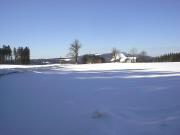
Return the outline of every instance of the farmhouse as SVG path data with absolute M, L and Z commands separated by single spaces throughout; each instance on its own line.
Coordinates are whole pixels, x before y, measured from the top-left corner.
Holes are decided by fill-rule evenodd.
M 117 54 L 116 53 L 116 57 L 117 58 L 113 57 L 109 60 L 112 62 L 128 63 L 135 63 L 136 61 L 136 57 L 132 57 L 128 54 L 126 54 L 122 52 L 121 52 Z

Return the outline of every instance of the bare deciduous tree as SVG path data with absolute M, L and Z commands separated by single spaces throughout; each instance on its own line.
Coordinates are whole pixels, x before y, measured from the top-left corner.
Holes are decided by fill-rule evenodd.
M 81 44 L 80 44 L 79 40 L 76 40 L 70 45 L 69 52 L 70 50 L 69 54 L 72 58 L 73 57 L 76 64 L 78 63 L 78 61 L 79 49 L 81 48 Z
M 117 58 L 120 52 L 118 49 L 114 48 L 113 48 L 111 53 L 112 57 L 113 59 L 114 57 L 114 62 L 118 61 L 117 60 Z
M 139 53 L 139 61 L 142 62 L 146 62 L 147 60 L 147 52 L 145 51 L 143 51 Z
M 135 62 L 135 58 L 137 54 L 137 49 L 136 48 L 132 48 L 130 51 L 130 53 L 133 58 L 133 62 Z

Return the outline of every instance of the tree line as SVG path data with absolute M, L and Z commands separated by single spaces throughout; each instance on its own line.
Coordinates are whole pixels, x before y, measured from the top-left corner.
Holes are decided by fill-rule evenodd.
M 30 49 L 27 47 L 21 47 L 15 48 L 14 46 L 13 52 L 10 46 L 8 45 L 3 45 L 1 49 L 0 47 L 0 64 L 30 64 Z
M 180 53 L 171 53 L 167 54 L 157 57 L 152 57 L 148 56 L 146 51 L 144 51 L 138 52 L 136 48 L 132 48 L 129 52 L 130 53 L 126 53 L 126 55 L 127 59 L 123 62 L 180 62 Z M 109 60 L 106 61 L 103 57 L 91 54 L 87 54 L 82 56 L 81 61 L 79 63 L 83 64 L 92 63 L 96 63 L 113 62 L 121 62 L 123 61 L 120 50 L 116 48 L 113 48 L 110 54 L 111 55 Z M 69 54 L 73 60 L 72 60 L 73 62 L 71 63 L 78 63 L 78 59 L 79 51 L 80 50 L 82 46 L 79 41 L 80 40 L 76 40 L 70 45 L 69 52 L 70 50 Z M 122 61 L 121 60 L 122 58 Z
M 139 53 L 137 53 L 137 49 L 136 48 L 132 48 L 129 53 L 129 55 L 132 59 L 131 62 L 151 62 L 152 60 L 151 58 L 147 56 L 147 52 L 145 51 L 143 51 Z M 80 50 L 82 46 L 79 40 L 73 40 L 75 41 L 71 44 L 70 45 L 68 56 L 70 56 L 72 59 L 71 63 L 76 63 L 77 65 L 78 61 L 79 51 Z M 102 63 L 106 62 L 105 59 L 100 56 L 95 55 L 91 54 L 85 54 L 87 55 L 83 55 L 80 63 L 82 64 L 93 63 Z M 119 49 L 115 48 L 113 48 L 111 52 L 111 58 L 113 58 L 113 61 L 107 61 L 110 62 L 120 62 L 121 56 L 120 57 L 121 51 Z
M 105 59 L 102 57 L 97 55 L 91 54 L 85 54 L 87 55 L 83 55 L 80 63 L 83 64 L 87 64 L 100 63 L 105 63 Z
M 154 58 L 153 61 L 154 62 L 180 62 L 180 53 L 168 53 L 170 54 L 165 54 Z

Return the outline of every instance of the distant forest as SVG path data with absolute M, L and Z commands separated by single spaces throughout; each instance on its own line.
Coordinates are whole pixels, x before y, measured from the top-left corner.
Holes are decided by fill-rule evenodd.
M 8 44 L 7 46 L 5 45 L 4 44 L 2 48 L 0 48 L 0 64 L 30 64 L 30 49 L 27 47 L 23 48 L 23 47 L 14 48 L 12 52 L 12 50 L 10 46 Z
M 165 54 L 158 57 L 155 57 L 153 60 L 153 62 L 180 62 L 180 53 L 168 53 L 170 54 Z

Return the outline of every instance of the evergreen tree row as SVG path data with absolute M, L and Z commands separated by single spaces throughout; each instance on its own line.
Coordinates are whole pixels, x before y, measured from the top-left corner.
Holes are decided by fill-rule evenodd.
M 19 47 L 17 48 L 18 49 L 14 48 L 12 53 L 12 50 L 8 44 L 8 46 L 4 45 L 2 46 L 4 47 L 0 48 L 0 64 L 30 64 L 30 49 L 28 47 L 22 48 L 24 47 Z
M 154 59 L 153 61 L 156 62 L 180 62 L 180 53 L 168 53 L 170 54 L 165 54 L 155 58 Z
M 0 48 L 0 63 L 4 64 L 5 63 L 11 63 L 12 61 L 12 51 L 9 45 L 8 46 L 4 45 L 2 46 L 4 47 Z

